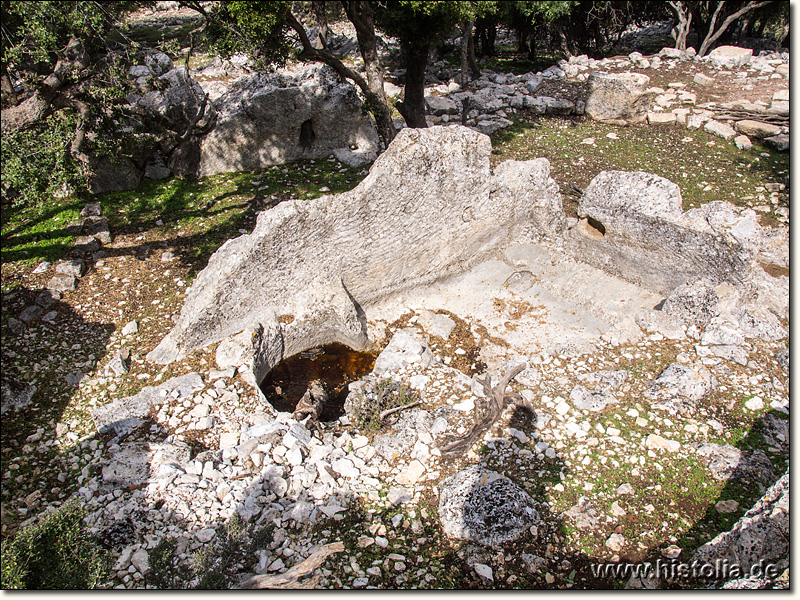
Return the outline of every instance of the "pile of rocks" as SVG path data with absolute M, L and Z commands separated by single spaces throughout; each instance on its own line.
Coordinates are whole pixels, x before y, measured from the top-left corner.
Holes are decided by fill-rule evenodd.
M 620 123 L 683 124 L 690 130 L 704 126 L 704 130 L 732 141 L 737 131 L 765 141 L 781 151 L 788 149 L 788 125 L 778 126 L 765 123 L 751 124 L 759 115 L 788 117 L 788 89 L 776 92 L 770 101 L 748 102 L 736 101 L 718 104 L 711 102 L 696 106 L 696 95 L 682 82 L 670 83 L 667 89 L 649 86 L 650 77 L 640 71 L 670 71 L 681 62 L 694 61 L 725 77 L 735 75 L 729 69 L 737 69 L 736 75 L 749 89 L 765 78 L 789 80 L 788 53 L 763 52 L 756 58 L 749 49 L 724 46 L 713 50 L 707 57 L 699 58 L 691 47 L 687 52 L 665 47 L 658 54 L 648 57 L 633 51 L 629 56 L 596 60 L 584 55 L 562 60 L 542 72 L 517 75 L 485 71 L 463 91 L 456 78 L 426 89 L 426 100 L 431 114 L 430 125 L 460 120 L 466 107 L 466 125 L 488 134 L 514 124 L 508 117 L 522 108 L 537 114 L 574 115 L 587 114 L 595 120 Z M 735 119 L 733 127 L 715 120 L 715 116 L 731 109 L 753 111 L 753 119 Z M 715 78 L 698 72 L 693 81 L 699 86 L 713 85 Z M 399 88 L 387 83 L 387 94 L 399 94 Z M 736 146 L 749 149 L 750 142 L 740 137 Z M 561 82 L 561 89 L 547 83 Z M 570 91 L 567 98 L 563 96 L 565 89 Z
M 525 360 L 517 392 L 534 402 L 536 413 L 528 424 L 511 426 L 506 413 L 481 440 L 494 467 L 488 468 L 473 451 L 466 455 L 466 468 L 441 459 L 440 445 L 449 437 L 467 434 L 483 397 L 477 376 L 471 378 L 450 367 L 427 345 L 429 319 L 397 333 L 377 362 L 381 375 L 415 387 L 423 405 L 392 416 L 383 431 L 371 438 L 352 430 L 347 416 L 311 432 L 287 413 L 267 414 L 250 411 L 226 422 L 217 415 L 235 410 L 234 395 L 239 385 L 228 372 L 191 373 L 94 411 L 100 430 L 113 434 L 95 457 L 95 476 L 84 476 L 80 491 L 91 510 L 87 520 L 93 532 L 105 539 L 115 534 L 117 587 L 137 587 L 149 579 L 149 555 L 166 536 L 177 539 L 177 560 L 187 567 L 198 550 L 213 548 L 222 527 L 235 513 L 254 526 L 272 525 L 272 542 L 258 554 L 256 573 L 281 572 L 312 552 L 318 542 L 305 533 L 325 522 L 343 520 L 359 501 L 400 512 L 388 523 L 374 523 L 357 540 L 357 548 L 374 547 L 393 556 L 390 571 L 399 577 L 413 562 L 387 531 L 405 528 L 425 545 L 424 531 L 432 519 L 440 519 L 445 534 L 492 548 L 539 531 L 541 513 L 552 513 L 553 497 L 530 496 L 524 488 L 548 461 L 559 461 L 562 482 L 551 487 L 553 496 L 576 484 L 586 496 L 583 506 L 564 511 L 563 519 L 573 519 L 588 533 L 605 531 L 605 523 L 635 509 L 635 497 L 646 492 L 625 483 L 617 492 L 613 517 L 590 507 L 597 481 L 591 476 L 592 461 L 585 460 L 587 447 L 605 464 L 636 459 L 630 474 L 637 478 L 655 463 L 668 464 L 671 456 L 694 456 L 721 480 L 739 476 L 766 488 L 778 477 L 762 450 L 743 452 L 729 445 L 708 443 L 728 428 L 706 414 L 700 401 L 715 389 L 738 389 L 768 400 L 775 411 L 788 412 L 787 386 L 776 378 L 762 377 L 772 368 L 763 362 L 762 349 L 781 348 L 782 338 L 772 342 L 743 337 L 747 326 L 726 321 L 728 336 L 741 336 L 749 373 L 733 373 L 726 358 L 706 354 L 702 349 L 721 328 L 718 304 L 691 305 L 684 294 L 669 300 L 670 315 L 694 313 L 712 315 L 705 327 L 695 324 L 677 344 L 677 361 L 650 379 L 634 380 L 629 369 L 612 368 L 624 357 L 640 361 L 658 349 L 664 338 L 655 327 L 631 347 L 595 339 L 591 344 L 560 345 L 529 357 L 518 357 L 502 367 Z M 350 577 L 341 579 L 325 568 L 324 585 L 369 586 L 385 577 L 384 569 L 351 561 Z M 788 452 L 788 430 L 783 419 L 766 419 L 764 433 L 777 452 Z M 211 449 L 198 453 L 187 444 L 190 434 L 209 416 L 213 413 L 205 444 Z M 498 567 L 483 559 L 471 561 L 476 573 L 488 583 L 497 575 Z M 615 532 L 604 543 L 612 553 L 622 553 L 635 542 Z M 135 410 L 145 395 L 150 399 L 152 422 L 110 408 Z M 438 498 L 438 516 L 421 507 L 423 497 L 432 490 Z M 764 411 L 764 403 L 748 402 L 745 410 Z M 632 429 L 616 426 L 620 413 Z M 629 401 L 652 396 L 656 402 Z
M 36 298 L 35 303 L 24 308 L 17 318 L 9 317 L 8 324 L 11 332 L 20 336 L 32 321 L 40 318 L 44 322 L 49 322 L 56 318 L 57 312 L 50 310 L 54 302 L 61 299 L 63 292 L 76 289 L 80 278 L 86 273 L 87 265 L 102 259 L 106 252 L 100 248 L 109 244 L 112 240 L 107 217 L 101 215 L 101 205 L 94 203 L 85 206 L 80 213 L 83 219 L 67 226 L 67 232 L 78 236 L 67 257 L 57 262 L 54 268 L 55 273 L 43 291 Z M 33 274 L 47 273 L 53 265 L 48 261 L 43 261 L 33 270 Z

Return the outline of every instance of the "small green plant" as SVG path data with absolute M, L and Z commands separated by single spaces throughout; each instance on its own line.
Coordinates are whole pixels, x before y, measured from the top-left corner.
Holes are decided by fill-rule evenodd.
M 227 572 L 229 565 L 233 562 L 235 549 L 241 540 L 240 519 L 238 512 L 234 514 L 219 534 L 214 545 L 210 548 L 197 553 L 195 557 L 195 570 L 200 576 L 196 589 L 228 589 L 229 576 Z
M 168 537 L 161 540 L 157 546 L 149 553 L 149 562 L 151 569 L 147 576 L 147 583 L 155 586 L 160 589 L 176 589 L 182 587 L 181 581 L 187 574 L 177 565 L 177 540 L 173 537 Z
M 76 500 L 72 500 L 57 510 L 45 516 L 37 523 L 21 530 L 13 539 L 2 544 L 2 588 L 8 589 L 96 589 L 109 573 L 109 561 L 107 552 L 100 547 L 86 531 L 82 521 L 85 511 Z
M 374 432 L 384 427 L 387 422 L 383 415 L 386 411 L 413 403 L 417 398 L 416 394 L 405 384 L 386 378 L 376 383 L 371 390 L 367 389 L 355 404 L 349 416 L 357 429 L 363 432 Z
M 253 556 L 271 542 L 273 529 L 269 527 L 255 529 L 244 521 L 235 511 L 222 528 L 218 529 L 216 538 L 207 548 L 195 554 L 193 567 L 198 580 L 195 589 L 228 589 L 236 583 L 236 577 L 252 566 Z

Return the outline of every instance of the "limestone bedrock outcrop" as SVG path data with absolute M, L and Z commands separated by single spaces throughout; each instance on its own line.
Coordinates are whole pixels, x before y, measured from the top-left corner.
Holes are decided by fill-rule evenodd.
M 643 172 L 603 171 L 594 178 L 584 192 L 580 201 L 578 213 L 582 220 L 568 232 L 565 245 L 573 256 L 582 261 L 617 276 L 665 295 L 686 282 L 707 279 L 713 286 L 725 283 L 741 286 L 750 282 L 765 237 L 754 211 L 740 210 L 727 202 L 711 202 L 701 207 L 683 212 L 680 187 L 665 178 Z
M 362 182 L 352 191 L 307 202 L 288 201 L 260 214 L 254 232 L 229 241 L 219 249 L 193 283 L 175 327 L 147 357 L 162 364 L 179 359 L 195 349 L 229 338 L 217 348 L 218 365 L 250 365 L 257 381 L 283 357 L 327 343 L 340 342 L 359 350 L 369 347 L 363 306 L 398 291 L 414 288 L 463 271 L 480 262 L 499 255 L 512 243 L 560 238 L 566 226 L 561 199 L 547 160 L 508 161 L 490 171 L 491 144 L 488 136 L 457 126 L 402 130 Z
M 342 83 L 331 68 L 314 65 L 303 70 L 294 78 L 254 75 L 234 84 L 231 89 L 214 102 L 217 117 L 216 126 L 201 141 L 198 175 L 205 176 L 223 172 L 258 169 L 302 158 L 324 158 L 333 153 L 339 160 L 351 166 L 358 166 L 374 161 L 378 150 L 378 137 L 373 121 L 364 113 L 355 88 L 348 83 Z
M 763 561 L 775 562 L 788 557 L 789 547 L 789 470 L 769 488 L 762 498 L 728 531 L 722 533 L 696 550 L 692 559 L 708 564 L 723 560 L 732 565 L 738 565 L 746 578 L 753 567 Z

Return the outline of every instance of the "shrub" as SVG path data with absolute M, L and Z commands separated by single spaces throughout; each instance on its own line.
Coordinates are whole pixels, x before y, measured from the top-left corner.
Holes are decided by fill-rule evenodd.
M 2 588 L 8 589 L 94 589 L 105 579 L 109 572 L 108 555 L 86 531 L 82 521 L 85 511 L 75 498 L 55 511 L 42 517 L 38 522 L 19 531 L 13 539 L 2 543 Z
M 406 384 L 387 378 L 373 383 L 368 379 L 363 380 L 362 388 L 349 396 L 345 408 L 349 418 L 355 427 L 362 432 L 374 432 L 385 426 L 386 420 L 380 418 L 381 412 L 413 403 L 417 398 L 415 394 Z
M 11 190 L 9 200 L 13 198 L 14 204 L 26 206 L 42 206 L 49 197 L 64 193 L 65 188 L 77 191 L 86 190 L 86 175 L 81 166 L 70 157 L 69 150 L 75 127 L 75 115 L 68 112 L 64 112 L 49 116 L 40 123 L 24 131 L 2 132 L 2 175 L 4 195 Z

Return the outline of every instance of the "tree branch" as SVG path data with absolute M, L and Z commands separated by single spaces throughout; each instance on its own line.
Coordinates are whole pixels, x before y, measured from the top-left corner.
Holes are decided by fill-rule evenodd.
M 0 116 L 0 127 L 4 133 L 18 130 L 27 127 L 43 118 L 57 93 L 65 83 L 68 76 L 71 72 L 85 70 L 89 65 L 89 57 L 79 39 L 71 38 L 64 50 L 64 56 L 59 58 L 52 73 L 45 78 L 41 87 L 28 98 L 16 106 L 3 110 Z
M 89 164 L 89 156 L 82 151 L 83 143 L 85 139 L 87 127 L 91 113 L 88 104 L 76 99 L 73 103 L 78 111 L 78 119 L 76 123 L 76 128 L 73 140 L 70 147 L 70 152 L 73 157 L 85 165 Z
M 302 24 L 296 18 L 290 11 L 287 15 L 287 23 L 297 34 L 303 47 L 300 57 L 305 60 L 322 62 L 333 68 L 340 76 L 351 80 L 366 94 L 370 93 L 366 80 L 357 73 L 347 67 L 336 57 L 329 52 L 320 50 L 314 48 L 309 39 Z
M 728 16 L 723 22 L 718 30 L 714 33 L 714 26 L 718 15 L 725 1 L 720 2 L 713 16 L 709 30 L 709 34 L 703 42 L 698 53 L 699 56 L 704 56 L 709 47 L 718 39 L 731 23 L 746 13 L 769 4 L 771 0 L 767 0 L 759 2 L 749 2 L 738 11 Z
M 240 584 L 239 589 L 315 589 L 318 582 L 319 577 L 315 576 L 306 582 L 300 583 L 299 579 L 319 568 L 328 556 L 344 551 L 344 544 L 340 542 L 335 542 L 319 548 L 303 561 L 282 574 L 276 575 L 256 575 L 249 578 Z
M 379 417 L 379 421 L 383 421 L 387 417 L 394 413 L 416 406 L 422 403 L 419 401 L 415 401 L 405 405 L 385 410 L 380 413 Z

